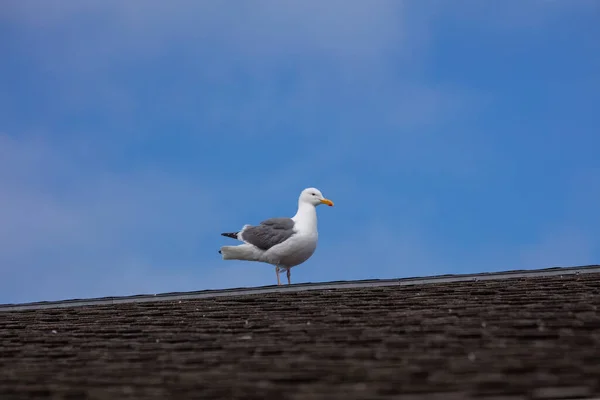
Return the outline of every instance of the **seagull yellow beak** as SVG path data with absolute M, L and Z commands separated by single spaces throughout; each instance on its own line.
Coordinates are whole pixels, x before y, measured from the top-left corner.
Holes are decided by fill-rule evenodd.
M 322 201 L 320 202 L 329 206 L 333 206 L 334 204 L 331 200 L 327 199 L 323 199 L 319 201 Z

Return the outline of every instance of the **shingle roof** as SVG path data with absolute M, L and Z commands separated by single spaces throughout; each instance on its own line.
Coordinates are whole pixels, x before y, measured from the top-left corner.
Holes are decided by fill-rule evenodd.
M 300 285 L 289 287 L 205 292 L 9 306 L 0 306 L 0 399 L 86 398 L 117 399 L 390 399 L 453 398 L 542 399 L 600 397 L 600 265 L 580 268 L 438 277 L 429 279 L 351 282 Z

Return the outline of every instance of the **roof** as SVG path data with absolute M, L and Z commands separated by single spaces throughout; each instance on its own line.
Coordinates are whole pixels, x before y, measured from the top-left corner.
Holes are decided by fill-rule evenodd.
M 158 399 L 177 398 L 220 399 L 455 399 L 480 398 L 515 399 L 600 398 L 600 266 L 379 281 L 345 282 L 154 295 L 1 306 L 0 318 L 0 399 L 80 398 Z

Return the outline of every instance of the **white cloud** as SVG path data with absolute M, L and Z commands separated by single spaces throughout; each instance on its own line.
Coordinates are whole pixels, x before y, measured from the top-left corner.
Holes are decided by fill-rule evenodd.
M 427 47 L 431 10 L 400 0 L 379 0 L 374 2 L 335 0 L 326 2 L 291 0 L 286 1 L 262 0 L 237 4 L 235 8 L 208 1 L 179 1 L 167 3 L 158 1 L 89 1 L 63 0 L 53 4 L 10 1 L 3 18 L 17 26 L 16 34 L 25 40 L 24 53 L 58 85 L 51 95 L 47 113 L 52 116 L 70 115 L 92 109 L 95 115 L 118 117 L 124 128 L 134 123 L 140 112 L 138 98 L 149 95 L 139 87 L 129 85 L 127 77 L 135 71 L 151 70 L 156 63 L 172 62 L 175 77 L 160 76 L 160 87 L 153 90 L 155 105 L 162 115 L 176 115 L 178 120 L 194 119 L 196 124 L 221 125 L 234 119 L 239 134 L 262 135 L 269 131 L 278 131 L 285 122 L 300 119 L 306 124 L 315 123 L 314 134 L 321 135 L 323 103 L 345 102 L 338 107 L 346 112 L 329 117 L 343 126 L 357 126 L 356 118 L 383 120 L 399 128 L 427 123 L 441 114 L 449 115 L 466 95 L 459 90 L 425 86 L 419 79 L 422 56 Z M 251 86 L 248 96 L 236 103 L 228 89 L 241 71 Z M 185 89 L 196 86 L 206 88 L 207 81 L 215 88 L 208 101 L 200 94 Z M 292 73 L 295 83 L 282 95 L 282 82 Z M 402 75 L 401 83 L 390 86 L 388 77 Z M 10 102 L 0 95 L 0 104 Z M 373 104 L 369 110 L 363 110 L 367 103 Z M 185 75 L 185 82 L 176 78 Z
M 106 117 L 116 128 L 114 133 L 100 128 L 90 136 L 77 130 L 62 143 L 49 123 L 32 114 L 31 120 L 46 128 L 46 135 L 18 139 L 0 136 L 0 260 L 5 276 L 0 291 L 29 301 L 34 286 L 43 298 L 105 295 L 273 283 L 272 267 L 255 264 L 220 263 L 217 252 L 221 227 L 237 226 L 236 213 L 268 211 L 276 203 L 277 214 L 292 213 L 298 187 L 318 185 L 339 204 L 334 213 L 351 215 L 362 190 L 349 167 L 358 165 L 366 171 L 472 177 L 490 150 L 458 122 L 478 112 L 486 97 L 468 88 L 427 85 L 421 74 L 434 19 L 441 13 L 479 21 L 483 11 L 475 9 L 473 14 L 460 14 L 470 3 L 439 9 L 398 0 L 354 1 L 294 1 L 256 0 L 233 9 L 211 1 L 80 1 L 34 2 L 11 0 L 0 11 L 0 19 L 17 25 L 32 63 L 43 68 L 60 90 L 53 91 L 45 111 L 53 116 L 107 111 Z M 284 148 L 293 161 L 266 172 L 258 187 L 240 177 L 232 187 L 201 183 L 149 166 L 133 172 L 117 172 L 93 156 L 132 138 L 123 136 L 135 126 L 135 137 L 147 135 L 135 123 L 155 111 L 186 121 L 190 134 L 206 134 L 210 127 L 234 121 L 235 135 L 291 135 L 287 129 L 302 120 L 301 136 L 315 144 L 310 153 Z M 365 266 L 373 265 L 373 275 L 390 277 L 433 274 L 458 268 L 513 268 L 520 262 L 499 246 L 473 250 L 462 258 L 442 253 L 415 221 L 395 230 L 388 221 L 362 223 L 361 228 L 341 235 L 328 223 L 321 225 L 326 245 L 306 267 L 299 267 L 292 277 L 362 279 Z M 521 249 L 526 265 L 584 259 L 590 252 L 591 241 L 558 234 L 543 238 L 531 249 Z M 130 84 L 127 78 L 158 63 L 183 63 L 185 81 L 167 80 L 153 95 L 152 108 L 139 111 L 139 100 L 148 94 Z M 241 69 L 253 86 L 248 95 L 232 103 L 232 94 L 225 92 Z M 406 214 L 423 211 L 415 206 L 384 198 L 383 190 L 376 193 L 380 216 L 403 207 Z M 203 104 L 201 95 L 189 90 L 204 81 L 221 84 Z M 234 208 L 233 199 L 243 193 L 255 199 L 277 199 L 271 203 L 256 201 L 243 211 Z M 281 82 L 292 70 L 296 83 L 281 97 Z M 547 259 L 542 257 L 550 248 L 564 251 Z M 323 105 L 336 103 L 336 112 L 323 113 Z M 330 274 L 320 273 L 320 268 L 345 268 Z M 512 18 L 491 14 L 502 25 Z M 510 7 L 519 19 L 523 9 Z
M 277 283 L 274 270 L 265 264 L 251 263 L 226 263 L 188 262 L 183 264 L 175 263 L 157 263 L 145 258 L 123 258 L 109 257 L 85 260 L 66 257 L 62 265 L 44 264 L 44 268 L 2 272 L 6 283 L 0 285 L 1 290 L 0 303 L 16 303 L 36 301 L 54 301 L 59 300 L 147 294 L 157 294 L 171 292 L 185 292 L 201 290 L 263 286 Z
M 303 181 L 313 174 L 298 175 L 293 172 L 294 166 L 286 171 L 296 177 L 295 183 L 285 183 L 286 170 L 281 170 L 282 176 L 268 176 L 257 183 L 236 184 L 231 181 L 221 185 L 193 181 L 149 167 L 133 172 L 116 172 L 86 156 L 77 143 L 54 144 L 43 138 L 18 138 L 0 135 L 0 221 L 0 268 L 3 278 L 0 282 L 0 302 L 11 301 L 55 300 L 60 299 L 262 285 L 275 283 L 274 269 L 266 264 L 222 261 L 216 250 L 224 243 L 218 233 L 241 226 L 240 215 L 250 213 L 287 215 L 294 212 L 298 187 L 314 183 Z M 243 209 L 236 203 L 242 194 L 252 200 Z M 344 186 L 338 182 L 329 189 L 335 197 Z
M 3 293 L 16 290 L 31 296 L 36 289 L 51 290 L 44 285 L 66 285 L 80 293 L 97 286 L 100 277 L 104 277 L 104 289 L 110 292 L 111 282 L 119 282 L 118 287 L 130 286 L 135 289 L 139 284 L 128 269 L 131 262 L 147 256 L 149 268 L 153 265 L 167 269 L 190 259 L 198 259 L 195 269 L 184 272 L 189 276 L 198 274 L 198 266 L 210 270 L 210 260 L 218 261 L 218 243 L 214 241 L 214 249 L 210 251 L 212 238 L 217 239 L 221 228 L 232 217 L 223 214 L 219 204 L 219 197 L 227 195 L 227 190 L 205 183 L 201 185 L 157 170 L 115 174 L 106 170 L 99 172 L 88 163 L 77 163 L 66 147 L 58 149 L 47 143 L 34 140 L 14 139 L 0 134 L 0 264 L 4 278 L 0 284 Z M 164 289 L 163 283 L 159 279 L 155 284 Z
M 263 65 L 271 63 L 273 59 L 294 59 L 299 62 L 298 56 L 324 59 L 337 63 L 358 63 L 346 67 L 351 70 L 360 64 L 391 56 L 414 40 L 407 28 L 411 20 L 406 3 L 396 0 L 380 0 L 373 2 L 334 0 L 326 2 L 290 0 L 286 1 L 264 0 L 236 3 L 235 8 L 208 1 L 176 1 L 167 3 L 153 0 L 124 2 L 111 0 L 81 2 L 74 0 L 64 0 L 57 3 L 38 3 L 13 1 L 5 8 L 4 19 L 27 27 L 32 37 L 52 36 L 61 38 L 61 45 L 48 49 L 44 54 L 61 55 L 62 66 L 66 62 L 83 69 L 105 67 L 116 61 L 131 60 L 168 53 L 182 46 L 201 57 L 199 69 L 210 68 L 211 60 L 202 57 L 203 49 L 218 49 L 229 54 L 231 63 L 242 62 L 247 65 Z

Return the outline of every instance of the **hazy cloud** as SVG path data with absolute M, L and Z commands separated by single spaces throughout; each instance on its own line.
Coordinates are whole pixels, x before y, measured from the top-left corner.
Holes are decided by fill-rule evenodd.
M 319 210 L 321 241 L 314 259 L 293 271 L 293 281 L 392 277 L 543 266 L 552 263 L 575 263 L 599 256 L 595 234 L 598 170 L 571 171 L 553 181 L 535 182 L 543 168 L 528 163 L 531 152 L 547 161 L 558 156 L 561 145 L 549 150 L 547 137 L 533 136 L 540 128 L 495 128 L 511 118 L 511 108 L 523 113 L 535 100 L 519 105 L 519 91 L 504 96 L 508 108 L 501 109 L 492 88 L 483 89 L 457 63 L 454 76 L 438 67 L 438 54 L 457 61 L 472 56 L 468 51 L 457 51 L 442 40 L 457 33 L 451 23 L 472 28 L 459 34 L 484 37 L 478 43 L 484 51 L 490 37 L 531 34 L 539 27 L 551 28 L 563 13 L 594 12 L 594 6 L 587 1 L 559 2 L 528 1 L 502 8 L 475 1 L 294 1 L 258 0 L 227 7 L 213 1 L 90 1 L 64 0 L 49 2 L 7 0 L 0 9 L 0 19 L 12 36 L 0 44 L 10 62 L 3 64 L 6 89 L 0 96 L 0 221 L 0 292 L 3 300 L 20 301 L 269 284 L 275 281 L 273 268 L 263 264 L 222 262 L 216 250 L 224 242 L 218 233 L 272 216 L 293 214 L 299 189 L 315 185 L 336 201 L 336 208 Z M 511 184 L 520 179 L 520 187 L 561 191 L 560 198 L 528 225 L 503 222 L 530 217 Z M 525 190 L 527 204 L 535 204 L 535 195 Z M 581 86 L 573 85 L 567 98 L 574 98 Z M 575 174 L 570 189 L 562 184 L 571 174 Z M 519 85 L 508 78 L 497 85 Z M 513 240 L 499 225 L 520 237 Z M 564 98 L 552 95 L 557 106 Z M 477 125 L 484 114 L 487 122 Z

